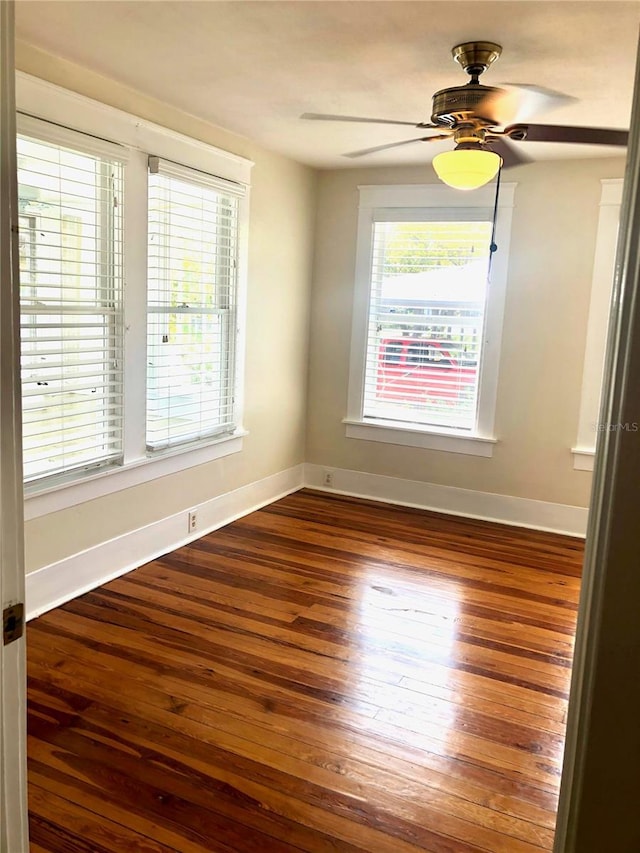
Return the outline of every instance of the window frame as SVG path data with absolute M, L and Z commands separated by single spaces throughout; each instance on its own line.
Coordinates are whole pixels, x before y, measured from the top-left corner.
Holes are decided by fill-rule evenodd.
M 124 427 L 123 434 L 124 452 L 121 464 L 32 483 L 25 493 L 25 516 L 27 520 L 74 505 L 241 451 L 246 431 L 243 426 L 243 397 L 250 177 L 254 162 L 18 71 L 16 75 L 16 89 L 19 132 L 28 134 L 28 127 L 38 127 L 38 137 L 66 145 L 75 132 L 87 135 L 87 142 L 98 151 L 118 152 L 119 159 L 125 159 L 124 196 Z M 148 454 L 145 433 L 147 254 L 147 175 L 149 154 L 243 185 L 244 192 L 239 205 L 235 378 L 236 428 L 231 434 Z
M 352 330 L 347 413 L 343 420 L 348 438 L 359 439 L 490 457 L 497 440 L 494 433 L 499 363 L 507 277 L 512 215 L 516 183 L 501 183 L 494 240 L 499 248 L 492 258 L 491 279 L 487 295 L 478 396 L 478 415 L 475 428 L 471 430 L 451 429 L 401 421 L 390 421 L 363 416 L 363 404 L 372 268 L 373 226 L 376 221 L 448 221 L 479 219 L 483 214 L 492 219 L 495 200 L 495 183 L 469 193 L 457 191 L 442 185 L 359 185 L 359 201 Z
M 601 191 L 586 339 L 579 414 L 575 447 L 571 448 L 574 469 L 591 472 L 594 468 L 595 453 L 607 338 L 615 273 L 619 224 L 624 178 L 601 179 Z

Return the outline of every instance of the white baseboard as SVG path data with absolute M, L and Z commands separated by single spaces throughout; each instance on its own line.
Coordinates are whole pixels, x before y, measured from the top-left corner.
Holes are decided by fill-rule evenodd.
M 304 465 L 296 466 L 216 497 L 189 509 L 198 512 L 198 531 L 189 532 L 187 523 L 188 509 L 92 547 L 63 560 L 43 567 L 26 576 L 26 603 L 27 619 L 31 619 L 109 581 L 260 508 L 303 487 Z
M 588 509 L 584 508 L 452 487 L 306 463 L 291 468 L 224 494 L 116 538 L 103 542 L 63 560 L 40 568 L 26 576 L 26 601 L 27 619 L 31 619 L 70 600 L 299 489 L 305 485 L 318 490 L 490 521 L 583 537 L 586 531 Z M 191 533 L 187 530 L 188 509 L 198 512 L 198 530 Z M 324 471 L 332 471 L 333 488 L 322 486 Z
M 588 508 L 579 507 L 492 493 L 482 492 L 368 473 L 306 463 L 304 480 L 306 486 L 318 490 L 462 516 L 582 537 L 586 535 Z M 333 477 L 333 487 L 323 487 L 323 474 L 330 470 Z

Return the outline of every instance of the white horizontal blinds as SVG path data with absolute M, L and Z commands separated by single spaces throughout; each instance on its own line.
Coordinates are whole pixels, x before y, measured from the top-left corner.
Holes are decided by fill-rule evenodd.
M 475 426 L 492 225 L 490 221 L 378 221 L 373 224 L 373 239 L 370 302 L 363 411 L 364 416 L 458 429 L 470 429 Z
M 234 429 L 234 375 L 239 200 L 244 187 L 150 156 L 149 161 L 147 396 L 146 440 L 149 450 L 157 450 L 230 432 Z
M 121 230 L 122 164 L 105 157 L 31 137 L 17 137 L 19 209 L 19 232 L 24 472 L 27 481 L 112 462 L 122 455 L 122 235 Z

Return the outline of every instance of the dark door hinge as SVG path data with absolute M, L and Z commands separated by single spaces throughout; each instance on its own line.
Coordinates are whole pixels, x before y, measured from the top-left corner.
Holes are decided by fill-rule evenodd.
M 23 636 L 24 628 L 24 603 L 19 603 L 3 609 L 3 645 L 7 645 Z

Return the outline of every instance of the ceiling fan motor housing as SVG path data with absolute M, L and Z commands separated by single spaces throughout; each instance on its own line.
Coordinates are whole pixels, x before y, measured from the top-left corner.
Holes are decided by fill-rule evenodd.
M 466 84 L 462 86 L 449 88 L 437 91 L 433 97 L 431 123 L 454 128 L 457 124 L 472 122 L 488 126 L 492 125 L 490 120 L 483 121 L 481 116 L 477 115 L 477 107 L 486 97 L 492 93 L 501 91 L 493 87 L 486 86 L 479 84 Z

